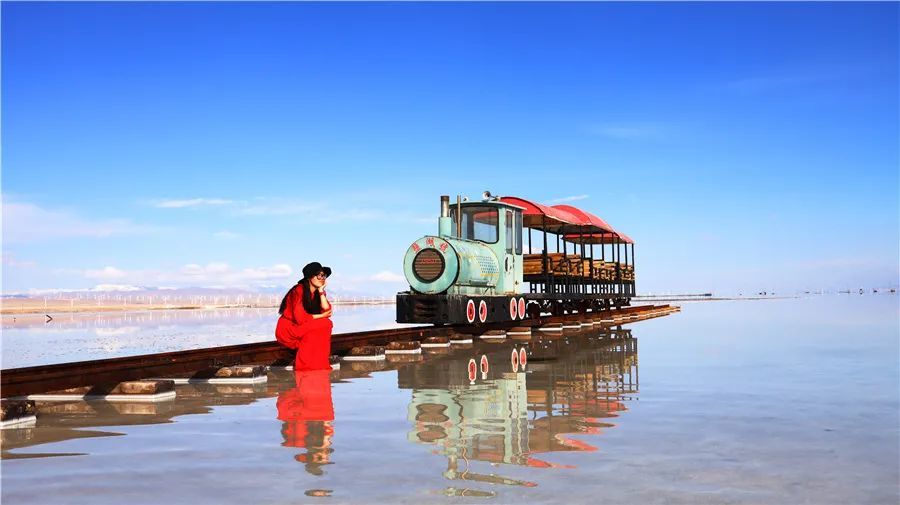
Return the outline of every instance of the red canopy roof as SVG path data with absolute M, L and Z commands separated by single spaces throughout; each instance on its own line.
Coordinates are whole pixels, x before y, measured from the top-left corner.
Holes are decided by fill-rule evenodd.
M 582 222 L 586 222 L 591 225 L 605 232 L 615 232 L 615 230 L 607 223 L 602 219 L 590 213 L 569 205 L 554 205 L 553 208 L 565 211 L 580 218 Z
M 598 216 L 569 205 L 563 205 L 547 206 L 517 197 L 506 196 L 498 199 L 502 202 L 519 207 L 523 209 L 523 226 L 531 228 L 539 228 L 545 227 L 548 232 L 564 234 L 564 239 L 568 241 L 594 243 L 614 243 L 614 236 L 621 242 L 634 244 L 625 234 L 618 232 L 606 222 Z
M 564 240 L 600 244 L 610 244 L 615 242 L 617 236 L 620 243 L 633 244 L 633 240 L 623 233 L 617 231 L 603 219 L 591 213 L 579 209 L 569 205 L 555 205 L 553 208 L 564 210 L 572 214 L 577 215 L 590 222 L 592 226 L 598 228 L 604 232 L 603 234 L 593 234 L 589 236 L 581 236 L 573 234 L 564 236 Z
M 612 244 L 617 243 L 634 244 L 633 240 L 626 235 L 620 232 L 612 232 L 614 233 L 580 235 L 576 234 L 568 234 L 564 236 L 564 240 L 571 242 L 597 244 Z
M 582 224 L 582 220 L 578 217 L 573 215 L 567 211 L 547 206 L 516 197 L 502 197 L 499 201 L 523 208 L 523 226 L 531 228 L 540 228 L 545 225 L 548 231 L 557 232 L 567 229 L 576 228 Z

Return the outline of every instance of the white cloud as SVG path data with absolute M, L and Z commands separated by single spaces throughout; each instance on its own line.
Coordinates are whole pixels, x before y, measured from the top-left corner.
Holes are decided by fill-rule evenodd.
M 234 268 L 226 262 L 212 262 L 204 265 L 193 263 L 169 270 L 152 269 L 140 270 L 125 270 L 112 266 L 86 270 L 67 268 L 59 268 L 52 271 L 56 276 L 74 276 L 103 281 L 116 281 L 122 285 L 151 286 L 168 286 L 160 289 L 174 289 L 182 287 L 210 287 L 247 288 L 275 284 L 280 284 L 289 279 L 294 272 L 289 264 L 276 264 L 269 266 Z
M 84 277 L 92 279 L 121 279 L 127 276 L 126 272 L 117 268 L 111 266 L 107 266 L 102 269 L 93 270 L 89 269 L 84 272 Z
M 310 201 L 305 199 L 295 199 L 268 197 L 259 197 L 248 201 L 239 201 L 216 198 L 198 198 L 178 200 L 170 199 L 153 200 L 152 205 L 158 208 L 177 209 L 208 207 L 218 207 L 235 216 L 256 217 L 283 216 L 293 216 L 302 217 L 305 222 L 322 223 L 330 223 L 352 221 L 366 221 L 382 219 L 389 217 L 396 220 L 397 216 L 386 209 L 374 207 L 362 207 L 358 208 L 342 206 L 336 207 L 327 202 Z M 239 234 L 229 231 L 220 231 L 214 236 L 227 239 L 238 238 Z
M 405 282 L 406 280 L 404 276 L 390 271 L 385 270 L 377 273 L 369 277 L 369 280 L 377 282 L 385 282 L 390 283 Z
M 261 281 L 268 281 L 286 279 L 292 275 L 293 269 L 288 264 L 276 264 L 271 266 L 249 267 L 238 270 L 223 262 L 214 262 L 206 265 L 192 264 L 184 265 L 177 274 L 163 273 L 157 276 L 158 282 L 204 286 L 216 285 L 227 286 L 236 286 L 259 285 Z
M 124 292 L 139 291 L 143 289 L 143 288 L 136 286 L 120 284 L 98 284 L 88 291 L 101 292 L 109 292 L 113 291 Z
M 203 266 L 196 264 L 189 264 L 185 265 L 180 269 L 180 273 L 189 277 L 203 277 L 211 275 L 218 275 L 226 273 L 230 271 L 230 267 L 227 263 L 219 262 L 214 262 Z
M 550 200 L 550 203 L 559 203 L 575 201 L 586 199 L 590 196 L 585 194 L 583 195 L 578 195 L 568 196 Z
M 324 205 L 300 201 L 276 199 L 257 199 L 256 203 L 245 205 L 236 210 L 236 214 L 248 216 L 276 216 L 299 215 L 320 215 L 325 209 Z
M 3 228 L 3 239 L 8 243 L 29 243 L 56 240 L 64 238 L 83 237 L 103 238 L 113 236 L 149 233 L 156 228 L 135 224 L 125 219 L 92 219 L 81 216 L 70 210 L 58 209 L 47 209 L 31 203 L 10 201 L 5 197 L 2 202 Z
M 235 211 L 236 215 L 249 216 L 295 216 L 302 217 L 306 222 L 329 223 L 351 221 L 366 221 L 384 218 L 388 214 L 385 210 L 373 207 L 360 208 L 334 207 L 327 203 L 298 200 L 267 198 L 259 198 L 254 203 L 238 207 Z
M 254 280 L 263 280 L 280 279 L 289 277 L 293 271 L 289 265 L 285 264 L 279 264 L 269 267 L 251 268 L 243 269 L 240 274 L 241 279 Z
M 235 204 L 235 201 L 218 198 L 192 198 L 190 199 L 165 199 L 156 201 L 152 204 L 158 208 L 194 208 L 208 206 L 226 206 Z

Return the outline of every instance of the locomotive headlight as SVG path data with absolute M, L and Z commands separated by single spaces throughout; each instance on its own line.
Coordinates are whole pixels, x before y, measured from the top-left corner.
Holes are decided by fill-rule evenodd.
M 414 258 L 412 270 L 417 279 L 425 283 L 430 283 L 440 278 L 445 269 L 446 263 L 442 255 L 437 249 L 421 249 Z
M 457 252 L 451 244 L 442 238 L 433 236 L 426 236 L 413 243 L 409 248 L 404 258 L 404 274 L 411 288 L 416 292 L 428 294 L 434 294 L 446 291 L 456 279 L 459 272 L 459 260 Z

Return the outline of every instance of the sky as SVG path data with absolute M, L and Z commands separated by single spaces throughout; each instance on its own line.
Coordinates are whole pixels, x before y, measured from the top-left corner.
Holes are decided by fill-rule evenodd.
M 545 203 L 568 203 L 598 215 L 636 240 L 638 292 L 745 292 L 884 287 L 898 284 L 900 125 L 897 3 L 105 3 L 2 3 L 2 293 L 48 289 L 82 289 L 99 285 L 260 287 L 292 285 L 306 262 L 319 261 L 333 267 L 332 289 L 382 295 L 405 289 L 401 259 L 412 240 L 436 232 L 440 195 L 477 197 L 484 190 Z

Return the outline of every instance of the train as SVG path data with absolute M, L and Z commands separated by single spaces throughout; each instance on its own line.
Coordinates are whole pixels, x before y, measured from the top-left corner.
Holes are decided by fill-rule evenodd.
M 458 197 L 453 205 L 448 195 L 441 195 L 437 234 L 426 235 L 412 242 L 404 255 L 403 270 L 410 289 L 396 294 L 396 322 L 443 325 L 482 325 L 490 323 L 508 323 L 539 318 L 545 314 L 557 315 L 603 311 L 629 305 L 635 293 L 634 242 L 629 236 L 615 229 L 598 216 L 569 205 L 545 205 L 514 196 L 495 196 L 485 190 L 480 201 Z

